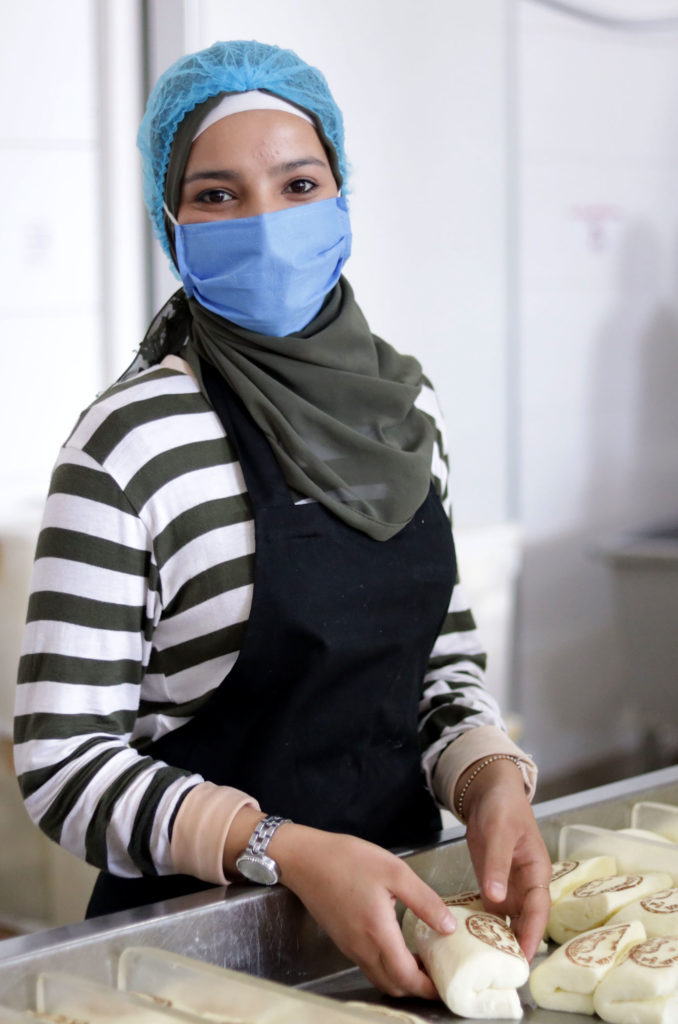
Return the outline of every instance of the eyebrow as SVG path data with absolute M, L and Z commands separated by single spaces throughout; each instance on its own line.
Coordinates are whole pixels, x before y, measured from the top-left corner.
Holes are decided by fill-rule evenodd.
M 184 185 L 203 179 L 208 179 L 226 181 L 239 181 L 243 179 L 240 172 L 228 169 L 207 169 L 196 171 L 182 179 Z M 327 162 L 317 157 L 308 156 L 276 165 L 269 168 L 267 172 L 269 176 L 290 172 L 305 166 L 316 166 L 328 168 Z

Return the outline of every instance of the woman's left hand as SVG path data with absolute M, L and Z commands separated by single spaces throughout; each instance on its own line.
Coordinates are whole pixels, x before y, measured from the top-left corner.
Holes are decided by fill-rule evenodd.
M 552 872 L 550 858 L 526 796 L 520 771 L 509 760 L 498 760 L 486 766 L 475 778 L 466 793 L 464 804 L 467 826 L 467 840 L 476 876 L 487 910 L 501 916 L 510 916 L 515 934 L 527 958 L 531 962 L 544 935 L 550 907 L 549 885 Z

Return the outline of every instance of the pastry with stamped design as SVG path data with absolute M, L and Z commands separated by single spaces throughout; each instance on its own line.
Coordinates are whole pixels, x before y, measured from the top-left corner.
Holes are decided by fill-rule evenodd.
M 678 936 L 678 887 L 672 887 L 649 895 L 633 902 L 613 914 L 608 920 L 608 925 L 620 921 L 639 920 L 643 923 L 648 938 L 664 936 Z
M 552 876 L 550 886 L 550 895 L 553 904 L 579 886 L 594 879 L 616 874 L 617 866 L 615 858 L 610 856 L 602 855 L 584 859 L 569 859 L 556 862 L 552 864 Z
M 453 909 L 460 906 L 470 909 L 484 909 L 481 893 L 477 890 L 468 890 L 440 896 L 444 903 Z M 408 948 L 411 952 L 416 952 L 416 946 L 414 932 L 418 918 L 410 908 L 406 908 L 401 924 L 402 933 Z
M 617 870 L 616 858 L 606 855 L 582 859 L 568 859 L 552 863 L 552 876 L 549 888 L 552 907 L 560 899 L 571 892 L 580 885 L 597 878 L 615 874 Z M 544 935 L 545 940 L 551 938 L 547 923 Z
M 607 974 L 594 993 L 594 1007 L 599 1016 L 609 1024 L 675 1024 L 678 1019 L 678 936 L 664 936 L 649 939 L 633 947 L 625 958 Z
M 645 938 L 644 927 L 638 922 L 629 922 L 610 927 L 605 927 L 589 931 L 572 939 L 557 949 L 544 961 L 533 968 L 529 982 L 530 991 L 537 1005 L 546 1009 L 590 1014 L 594 1013 L 594 991 L 609 970 L 624 956 L 625 952 Z
M 547 927 L 549 935 L 560 945 L 581 933 L 604 925 L 615 912 L 628 904 L 653 893 L 672 886 L 672 876 L 662 872 L 655 873 L 615 875 L 594 879 L 579 886 L 556 902 L 551 908 Z
M 415 929 L 417 951 L 441 998 L 452 1011 L 460 1016 L 476 1019 L 521 1019 L 523 1010 L 516 990 L 529 978 L 529 965 L 513 933 L 501 918 L 483 911 L 455 905 L 454 912 L 458 925 L 454 933 L 445 936 L 438 933 L 418 919 Z

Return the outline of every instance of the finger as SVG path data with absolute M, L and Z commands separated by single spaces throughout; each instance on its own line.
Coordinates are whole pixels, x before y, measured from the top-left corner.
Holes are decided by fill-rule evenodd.
M 514 850 L 513 844 L 501 830 L 497 829 L 490 832 L 486 839 L 485 846 L 478 851 L 476 867 L 478 882 L 483 898 L 491 903 L 500 904 L 506 900 Z
M 386 991 L 391 995 L 398 997 L 408 996 L 431 1000 L 435 1000 L 439 998 L 437 991 L 428 975 L 417 965 L 415 959 L 410 955 L 411 963 L 394 973 L 394 966 L 388 958 L 381 959 L 381 966 L 390 986 Z
M 420 970 L 405 982 L 393 978 L 388 967 L 380 962 L 376 965 L 368 965 L 361 963 L 358 959 L 357 963 L 371 985 L 380 991 L 395 998 L 413 997 L 429 1000 L 436 1000 L 440 998 L 431 980 L 424 972 Z
M 410 868 L 403 864 L 405 869 L 394 888 L 393 894 L 412 910 L 415 915 L 440 934 L 451 934 L 456 928 L 456 921 L 453 914 L 436 892 L 416 875 Z
M 397 935 L 389 936 L 390 941 L 384 943 L 379 950 L 377 962 L 371 966 L 382 980 L 380 987 L 390 995 L 403 997 L 407 995 L 428 999 L 438 999 L 436 990 L 431 980 L 406 947 L 402 935 L 396 925 Z
M 401 929 L 395 916 L 393 903 L 384 904 L 373 914 L 371 934 L 372 940 L 363 970 L 376 979 L 377 986 L 390 995 L 399 996 L 409 995 L 429 999 L 437 999 L 437 993 L 429 977 L 407 947 Z M 427 915 L 437 917 L 440 924 L 439 903 L 445 913 L 447 908 L 440 898 L 407 867 L 402 864 L 402 884 L 397 887 L 401 898 L 412 891 L 417 895 L 411 900 L 421 911 L 426 907 L 428 911 L 432 902 L 436 913 Z
M 374 986 L 384 992 L 394 997 L 413 996 L 429 999 L 437 999 L 437 994 L 432 982 L 406 946 L 397 922 L 393 919 L 392 924 L 385 928 L 379 928 L 375 940 L 361 950 L 353 949 L 351 956 Z
M 544 935 L 551 903 L 549 890 L 547 886 L 539 884 L 531 887 L 526 891 L 524 898 L 520 916 L 515 919 L 515 933 L 521 947 L 528 961 L 532 960 Z

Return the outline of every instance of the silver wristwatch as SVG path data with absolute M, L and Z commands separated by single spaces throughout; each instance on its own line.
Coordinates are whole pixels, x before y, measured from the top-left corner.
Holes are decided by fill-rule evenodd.
M 274 834 L 279 827 L 291 820 L 273 815 L 269 815 L 258 822 L 254 830 L 246 848 L 238 857 L 236 861 L 236 867 L 241 874 L 248 879 L 259 884 L 268 885 L 276 884 L 280 877 L 280 868 L 275 860 L 266 855 L 266 850 Z

